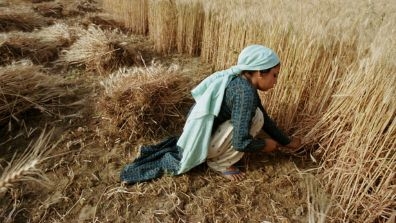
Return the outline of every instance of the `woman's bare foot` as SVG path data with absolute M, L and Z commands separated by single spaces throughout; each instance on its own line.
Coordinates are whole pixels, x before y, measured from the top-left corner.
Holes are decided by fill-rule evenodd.
M 227 168 L 226 171 L 222 172 L 221 173 L 223 177 L 228 179 L 232 181 L 240 181 L 245 177 L 245 173 L 241 172 L 237 167 L 231 166 Z

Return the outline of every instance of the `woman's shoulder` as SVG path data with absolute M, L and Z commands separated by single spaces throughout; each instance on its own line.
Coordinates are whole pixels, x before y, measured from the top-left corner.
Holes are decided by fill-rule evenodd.
M 231 80 L 227 87 L 228 90 L 237 91 L 243 91 L 254 92 L 254 89 L 248 81 L 240 76 L 237 76 Z
M 239 76 L 238 76 L 231 80 L 226 89 L 225 96 L 228 100 L 229 99 L 237 97 L 242 97 L 245 99 L 244 100 L 256 98 L 257 90 L 255 90 L 247 80 Z

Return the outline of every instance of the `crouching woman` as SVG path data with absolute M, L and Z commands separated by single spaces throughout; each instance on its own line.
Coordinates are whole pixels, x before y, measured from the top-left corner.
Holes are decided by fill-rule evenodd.
M 284 145 L 293 151 L 302 145 L 299 139 L 290 138 L 278 128 L 276 124 L 269 116 L 264 108 L 258 95 L 258 91 L 268 91 L 275 86 L 280 70 L 280 60 L 274 51 L 261 45 L 250 45 L 242 50 L 238 58 L 238 64 L 228 69 L 216 72 L 205 79 L 191 91 L 195 103 L 188 117 L 180 137 L 172 137 L 156 145 L 142 146 L 140 156 L 122 170 L 121 175 L 121 180 L 126 183 L 136 183 L 156 178 L 166 174 L 176 175 L 183 174 L 199 164 L 206 162 L 209 167 L 229 180 L 242 180 L 245 174 L 233 165 L 243 157 L 245 152 L 271 152 Z M 260 131 L 264 131 L 269 136 L 264 139 L 255 138 Z

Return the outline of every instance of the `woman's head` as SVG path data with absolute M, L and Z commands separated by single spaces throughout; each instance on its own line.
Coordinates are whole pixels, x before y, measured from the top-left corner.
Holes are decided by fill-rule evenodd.
M 240 70 L 247 70 L 251 71 L 258 70 L 265 70 L 270 69 L 274 67 L 280 63 L 280 61 L 276 53 L 272 50 L 268 48 L 261 45 L 251 45 L 249 46 L 248 46 L 242 50 L 238 57 L 238 61 L 237 66 Z
M 280 64 L 278 64 L 273 67 L 268 69 L 263 70 L 249 71 L 243 71 L 242 74 L 243 75 L 247 78 L 252 85 L 254 87 L 259 90 L 263 91 L 267 91 L 273 88 L 277 82 L 277 78 L 279 74 L 280 70 Z
M 254 87 L 262 91 L 266 91 L 274 87 L 277 81 L 277 77 L 279 73 L 280 67 L 280 61 L 276 53 L 272 50 L 268 48 L 261 45 L 250 45 L 242 50 L 238 58 L 238 68 L 242 70 L 242 74 L 247 78 Z

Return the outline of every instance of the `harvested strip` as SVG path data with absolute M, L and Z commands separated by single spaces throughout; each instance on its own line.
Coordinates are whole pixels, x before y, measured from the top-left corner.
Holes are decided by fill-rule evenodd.
M 0 31 L 5 32 L 15 30 L 26 31 L 30 32 L 37 28 L 47 26 L 51 24 L 51 21 L 44 17 L 39 15 L 29 8 L 16 8 L 14 9 L 8 9 L 0 11 Z
M 149 67 L 121 70 L 102 82 L 106 92 L 100 100 L 98 109 L 105 115 L 104 120 L 110 121 L 110 125 L 105 124 L 110 134 L 114 134 L 121 138 L 133 140 L 141 138 L 158 137 L 172 134 L 181 130 L 185 120 L 185 116 L 193 102 L 189 92 L 195 82 L 192 78 L 187 75 L 183 75 L 182 71 L 177 66 L 165 67 L 158 65 L 153 65 Z
M 94 26 L 90 26 L 70 48 L 62 51 L 62 55 L 59 61 L 71 65 L 85 66 L 86 70 L 97 72 L 102 75 L 109 71 L 113 71 L 121 66 L 132 65 L 142 65 L 142 57 L 139 49 L 132 44 L 129 44 L 125 41 L 130 41 L 132 37 L 128 37 L 116 30 L 108 31 L 110 30 L 102 30 L 101 28 Z
M 0 123 L 1 125 L 5 124 L 12 119 L 19 122 L 22 114 L 31 109 L 37 109 L 46 114 L 53 114 L 55 110 L 60 104 L 60 99 L 70 94 L 70 93 L 65 86 L 65 82 L 60 77 L 47 75 L 41 71 L 41 67 L 29 64 L 15 64 L 0 68 Z
M 59 3 L 44 3 L 33 7 L 36 12 L 45 17 L 50 17 L 61 18 L 62 16 L 63 9 L 63 5 Z
M 56 60 L 61 49 L 70 45 L 74 37 L 69 27 L 64 24 L 57 24 L 27 35 L 24 33 L 13 33 L 3 36 L 0 41 L 0 52 L 2 56 L 0 59 L 0 65 L 10 64 L 14 61 L 22 59 L 29 59 L 36 64 L 44 64 Z

